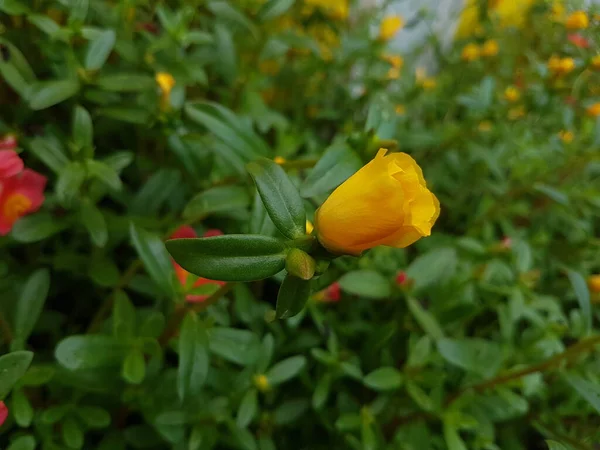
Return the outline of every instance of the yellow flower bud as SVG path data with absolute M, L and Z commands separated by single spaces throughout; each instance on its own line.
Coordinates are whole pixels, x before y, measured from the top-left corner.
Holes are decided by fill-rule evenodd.
M 172 75 L 168 73 L 164 72 L 160 72 L 156 74 L 155 79 L 163 95 L 168 96 L 175 85 L 175 81 Z
M 510 86 L 505 89 L 504 96 L 504 98 L 509 102 L 513 103 L 518 101 L 519 100 L 521 95 L 519 90 L 514 86 Z
M 588 28 L 589 24 L 589 19 L 587 14 L 583 11 L 579 10 L 574 12 L 567 17 L 565 24 L 566 28 L 570 30 L 575 30 L 584 29 Z
M 462 60 L 469 62 L 473 61 L 478 59 L 480 55 L 480 50 L 479 46 L 473 43 L 470 43 L 465 46 L 462 50 L 461 57 Z
M 276 156 L 273 160 L 275 163 L 281 165 L 286 163 L 287 162 L 286 159 L 280 156 Z
M 499 46 L 497 41 L 495 40 L 488 40 L 486 41 L 485 41 L 481 48 L 481 55 L 484 57 L 493 57 L 497 55 L 499 51 Z
M 404 153 L 392 153 L 386 156 L 387 149 L 380 149 L 375 158 L 336 189 L 321 206 L 317 211 L 315 217 L 317 236 L 322 245 L 333 253 L 358 255 L 365 250 L 381 245 L 403 248 L 413 243 L 422 237 L 429 236 L 432 228 L 440 213 L 439 201 L 427 188 L 421 169 L 412 157 Z
M 255 374 L 253 378 L 254 383 L 256 387 L 259 391 L 264 392 L 268 391 L 270 387 L 270 384 L 267 377 L 263 374 Z
M 312 233 L 314 229 L 314 225 L 308 220 L 306 220 L 306 232 L 307 234 L 311 234 Z
M 382 21 L 380 25 L 380 30 L 379 35 L 381 40 L 388 40 L 395 36 L 395 35 L 402 27 L 404 23 L 402 17 L 398 16 L 386 16 Z
M 572 142 L 574 138 L 574 134 L 572 131 L 566 130 L 561 130 L 558 135 L 560 139 L 563 143 L 568 144 Z
M 590 59 L 590 64 L 593 70 L 600 71 L 600 55 L 596 55 Z
M 596 275 L 591 275 L 588 279 L 588 286 L 591 292 L 594 293 L 600 293 L 600 274 L 594 274 Z

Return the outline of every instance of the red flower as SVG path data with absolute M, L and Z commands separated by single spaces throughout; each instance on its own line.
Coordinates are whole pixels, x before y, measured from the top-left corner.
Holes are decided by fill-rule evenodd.
M 341 298 L 341 291 L 339 282 L 334 282 L 326 288 L 314 294 L 313 298 L 318 301 L 323 302 L 338 302 Z
M 586 49 L 590 47 L 590 43 L 586 38 L 579 34 L 573 33 L 574 34 L 569 34 L 567 37 L 570 42 L 577 47 L 580 48 Z
M 197 237 L 197 234 L 193 228 L 187 225 L 185 225 L 176 230 L 170 238 L 193 238 Z M 179 281 L 182 286 L 188 286 L 188 277 L 196 277 L 189 273 L 173 260 L 172 261 L 176 275 Z M 197 277 L 192 286 L 192 289 L 194 289 L 207 284 L 214 284 L 218 286 L 224 286 L 226 283 L 222 281 L 211 280 L 201 277 Z M 185 299 L 189 302 L 201 302 L 207 299 L 210 295 L 205 295 L 187 294 Z M 203 237 L 210 237 L 224 234 L 219 230 L 212 229 L 204 233 Z
M 17 220 L 23 216 L 35 212 L 40 208 L 44 201 L 44 197 L 43 193 L 47 181 L 46 177 L 30 169 L 25 169 L 20 174 L 4 179 L 0 180 L 0 235 L 4 235 L 8 234 Z
M 18 174 L 23 170 L 24 164 L 22 160 L 14 150 L 0 150 L 0 179 L 8 178 Z M 1 141 L 0 143 L 0 149 L 1 147 Z
M 9 412 L 7 407 L 3 401 L 0 401 L 0 426 L 2 426 L 7 418 Z
M 407 272 L 401 271 L 397 274 L 396 279 L 396 281 L 397 285 L 402 286 L 406 285 L 406 284 L 408 281 L 408 277 L 406 273 Z
M 11 134 L 8 134 L 0 138 L 0 150 L 14 150 L 17 146 L 18 145 L 17 140 L 15 135 Z

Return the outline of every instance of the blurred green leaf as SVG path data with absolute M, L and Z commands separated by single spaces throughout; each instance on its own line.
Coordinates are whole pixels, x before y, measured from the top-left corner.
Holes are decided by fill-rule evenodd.
M 548 440 L 546 440 L 546 444 L 548 445 L 548 450 L 572 450 L 572 448 L 556 441 Z
M 340 287 L 345 291 L 351 294 L 372 298 L 388 298 L 391 294 L 391 284 L 387 279 L 377 272 L 372 270 L 357 270 L 346 273 L 339 279 Z
M 108 187 L 112 189 L 117 191 L 122 188 L 122 183 L 118 174 L 115 170 L 108 165 L 100 161 L 88 159 L 86 162 L 86 167 L 88 172 L 91 176 L 96 178 Z
M 80 213 L 80 220 L 87 230 L 94 245 L 99 247 L 103 247 L 106 245 L 108 238 L 108 232 L 106 222 L 103 215 L 99 209 L 88 200 L 84 200 L 81 204 Z
M 113 331 L 113 335 L 120 340 L 126 340 L 131 338 L 134 336 L 136 321 L 136 313 L 133 305 L 124 291 L 118 290 L 114 295 L 113 315 L 112 319 Z
M 71 335 L 58 343 L 55 350 L 55 356 L 57 360 L 61 365 L 70 370 L 89 369 L 105 367 L 114 367 L 121 364 L 127 353 L 127 347 L 118 340 L 110 336 L 96 335 Z
M 285 265 L 285 246 L 280 240 L 266 236 L 254 235 L 224 235 L 207 238 L 187 239 L 174 239 L 166 242 L 166 247 L 177 263 L 189 272 L 212 280 L 233 281 L 251 281 L 270 277 L 283 269 Z
M 66 79 L 64 80 L 59 80 L 39 82 L 33 84 L 27 98 L 31 109 L 36 110 L 42 110 L 48 108 L 64 101 L 73 96 L 78 92 L 80 87 L 79 82 L 75 79 Z
M 303 202 L 296 188 L 283 170 L 279 165 L 268 159 L 263 158 L 248 164 L 247 168 L 255 183 L 264 205 L 272 221 L 282 234 L 290 239 L 297 238 L 306 235 L 306 214 Z
M 266 21 L 274 19 L 286 13 L 294 4 L 296 0 L 269 0 L 265 3 L 264 3 L 258 13 L 259 20 Z
M 15 438 L 7 448 L 7 450 L 34 450 L 36 446 L 36 441 L 34 437 L 30 435 L 22 435 Z
M 54 172 L 59 173 L 62 169 L 69 161 L 66 156 L 63 149 L 55 142 L 41 137 L 36 137 L 29 142 L 29 147 L 32 153 Z
M 18 380 L 24 375 L 31 363 L 33 357 L 33 353 L 28 351 L 17 351 L 0 356 L 0 399 L 4 399 Z
M 181 176 L 178 171 L 171 169 L 162 169 L 153 174 L 144 184 L 132 200 L 131 205 L 131 210 L 134 214 L 145 215 L 153 215 L 157 213 L 165 202 L 171 197 L 177 188 L 181 186 Z
M 215 55 L 217 55 L 218 66 L 217 66 L 222 76 L 228 84 L 233 84 L 238 74 L 238 59 L 237 52 L 232 33 L 229 29 L 224 26 L 217 24 L 215 27 Z
M 134 92 L 147 91 L 155 87 L 155 80 L 150 76 L 138 73 L 117 73 L 108 75 L 102 75 L 97 78 L 96 81 L 97 86 L 104 90 L 112 92 Z
M 90 42 L 85 56 L 84 67 L 88 70 L 94 71 L 102 68 L 109 56 L 116 42 L 116 33 L 112 30 L 105 30 L 100 33 Z
M 299 374 L 299 372 L 306 366 L 306 358 L 303 356 L 293 356 L 277 363 L 267 371 L 266 375 L 271 385 L 277 385 L 285 382 Z
M 64 442 L 68 448 L 75 449 L 79 449 L 83 447 L 84 441 L 84 435 L 83 431 L 80 426 L 74 418 L 69 416 L 62 423 L 62 437 Z
M 122 375 L 124 380 L 131 384 L 140 384 L 144 380 L 146 372 L 146 364 L 143 353 L 138 349 L 134 347 L 129 350 L 124 360 L 122 370 Z
M 50 272 L 46 269 L 39 269 L 30 275 L 25 284 L 15 308 L 14 323 L 15 338 L 24 343 L 32 332 L 37 321 L 43 309 L 48 293 L 50 285 Z
M 258 408 L 258 397 L 256 389 L 250 389 L 245 394 L 241 401 L 237 412 L 236 423 L 239 428 L 246 428 L 252 421 L 257 412 Z
M 584 321 L 584 334 L 589 335 L 592 330 L 592 310 L 589 290 L 584 278 L 581 274 L 572 270 L 567 270 L 567 274 L 570 282 L 574 290 Z
M 40 241 L 49 237 L 61 231 L 67 227 L 67 224 L 62 221 L 55 218 L 46 213 L 38 213 L 21 218 L 15 224 L 12 231 L 12 236 L 16 241 L 24 243 L 31 243 Z
M 164 294 L 171 296 L 174 292 L 174 284 L 173 286 L 174 276 L 173 267 L 164 244 L 159 237 L 142 229 L 138 229 L 132 222 L 130 225 L 130 235 L 134 246 L 147 271 L 154 281 Z
M 30 10 L 28 6 L 23 4 L 20 0 L 2 0 L 0 3 L 0 10 L 10 15 L 20 15 L 29 13 Z
M 403 378 L 401 373 L 396 369 L 392 367 L 381 367 L 366 375 L 364 379 L 364 384 L 374 390 L 381 391 L 391 390 L 399 388 L 402 384 Z
M 27 428 L 30 426 L 33 419 L 34 413 L 33 407 L 24 393 L 21 389 L 17 389 L 12 393 L 11 400 L 11 412 L 14 417 L 17 424 L 22 428 Z
M 407 276 L 414 281 L 414 285 L 415 289 L 422 289 L 443 284 L 454 275 L 458 262 L 456 251 L 451 248 L 439 248 L 430 251 L 417 257 L 410 265 L 406 271 Z
M 217 328 L 213 328 L 208 331 L 209 337 L 209 348 L 211 352 L 233 363 L 245 366 L 253 363 L 257 359 L 260 344 L 255 334 L 248 330 L 220 327 Z
M 210 214 L 221 213 L 237 209 L 247 208 L 249 204 L 249 197 L 246 189 L 238 186 L 218 186 L 201 192 L 192 198 L 186 206 L 183 213 L 183 218 L 191 218 L 205 216 Z
M 207 7 L 217 18 L 222 19 L 231 24 L 240 26 L 248 31 L 256 38 L 258 35 L 258 31 L 249 19 L 241 12 L 233 7 L 230 2 L 219 0 L 209 1 Z
M 503 361 L 503 356 L 500 348 L 497 343 L 477 338 L 468 338 L 458 339 L 442 338 L 437 341 L 437 348 L 443 358 L 450 363 L 470 372 L 478 373 L 487 378 L 495 374 L 501 366 Z
M 111 421 L 111 417 L 109 413 L 104 409 L 100 407 L 92 406 L 81 406 L 76 409 L 76 413 L 80 419 L 84 422 L 87 427 L 99 429 L 108 427 Z
M 83 165 L 78 162 L 70 162 L 60 170 L 60 171 L 55 188 L 56 194 L 61 204 L 67 208 L 71 207 L 79 196 L 81 187 L 86 178 L 86 173 Z
M 208 336 L 205 327 L 195 314 L 189 312 L 184 319 L 179 340 L 179 360 L 177 380 L 177 389 L 179 397 L 181 401 L 200 395 L 203 386 L 208 375 L 209 367 L 208 344 Z
M 57 37 L 61 29 L 61 27 L 53 20 L 51 18 L 44 15 L 32 14 L 27 15 L 27 20 L 43 32 L 47 34 L 52 38 Z
M 93 126 L 91 117 L 88 111 L 84 107 L 77 105 L 74 110 L 73 115 L 72 133 L 74 142 L 79 149 L 88 148 L 93 148 Z
M 598 412 L 600 412 L 600 386 L 577 375 L 573 374 L 566 374 L 564 377 L 568 384 L 584 399 Z

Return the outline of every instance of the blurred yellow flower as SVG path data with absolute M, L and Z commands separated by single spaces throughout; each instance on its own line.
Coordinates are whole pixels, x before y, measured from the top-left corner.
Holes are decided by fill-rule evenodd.
M 487 9 L 488 15 L 497 19 L 501 27 L 522 27 L 525 21 L 528 12 L 535 0 L 488 0 L 487 5 Z M 456 38 L 464 38 L 482 33 L 481 19 L 484 18 L 481 9 L 482 0 L 466 0 L 466 4 L 461 13 L 456 33 Z
M 497 55 L 499 51 L 499 46 L 497 41 L 492 39 L 490 40 L 485 41 L 481 48 L 481 55 L 484 57 L 493 57 Z
M 406 109 L 404 105 L 400 104 L 396 106 L 395 109 L 396 114 L 401 115 L 405 115 L 406 111 Z
M 591 275 L 588 279 L 588 286 L 591 292 L 594 293 L 600 293 L 600 274 L 594 274 L 596 275 Z
M 550 15 L 551 20 L 555 22 L 559 22 L 559 23 L 564 21 L 566 12 L 565 6 L 560 2 L 554 2 L 551 8 Z
M 470 43 L 463 47 L 461 54 L 461 59 L 465 61 L 470 62 L 478 59 L 480 55 L 480 50 L 479 46 L 474 43 Z
M 286 163 L 286 159 L 280 156 L 276 156 L 273 160 L 275 163 L 281 165 Z
M 386 155 L 387 149 L 380 149 L 375 158 L 357 172 L 336 189 L 318 209 L 315 218 L 315 225 L 318 239 L 322 245 L 333 253 L 357 255 L 370 248 L 381 245 L 403 248 L 430 234 L 433 226 L 439 215 L 440 205 L 435 195 L 428 190 L 422 171 L 413 158 L 404 153 L 393 153 Z
M 580 10 L 574 12 L 568 16 L 565 23 L 565 27 L 570 30 L 575 30 L 584 29 L 588 28 L 589 24 L 589 18 L 586 12 Z
M 478 128 L 479 131 L 483 132 L 487 132 L 491 131 L 493 125 L 492 122 L 486 120 L 479 123 Z
M 436 79 L 432 77 L 428 77 L 425 68 L 419 66 L 415 71 L 416 81 L 417 85 L 421 86 L 425 90 L 434 90 L 437 85 Z
M 333 19 L 340 20 L 346 20 L 349 14 L 349 7 L 348 0 L 304 0 L 304 7 L 302 11 L 303 15 L 311 15 L 315 9 L 319 9 L 327 16 Z
M 563 143 L 568 144 L 572 142 L 574 138 L 574 134 L 572 131 L 568 130 L 561 130 L 558 135 L 560 139 Z
M 155 80 L 160 89 L 162 94 L 168 96 L 175 85 L 175 80 L 171 74 L 164 72 L 160 72 L 155 75 Z
M 520 99 L 521 95 L 520 91 L 514 86 L 510 86 L 505 89 L 504 93 L 504 97 L 507 101 L 512 103 L 516 102 Z
M 550 72 L 555 75 L 560 76 L 565 75 L 573 71 L 575 67 L 575 62 L 573 58 L 569 57 L 562 58 L 555 55 L 552 55 L 548 61 L 547 66 Z
M 383 40 L 388 40 L 394 37 L 397 32 L 401 29 L 404 23 L 403 18 L 399 16 L 386 16 L 382 21 L 380 25 L 379 37 Z
M 600 103 L 595 103 L 587 107 L 586 112 L 588 116 L 595 117 L 599 117 L 600 115 Z
M 399 78 L 401 69 L 402 69 L 404 62 L 402 56 L 398 55 L 383 55 L 382 58 L 388 62 L 392 66 L 389 70 L 387 76 L 390 79 L 395 79 Z
M 270 384 L 267 377 L 263 374 L 258 374 L 254 375 L 253 380 L 254 384 L 259 391 L 264 392 L 268 391 L 270 387 Z
M 511 120 L 516 120 L 525 116 L 526 112 L 525 107 L 521 105 L 516 107 L 511 108 L 508 112 L 508 118 Z
M 590 63 L 591 67 L 595 70 L 600 71 L 600 55 L 596 55 L 591 58 Z
M 306 220 L 306 232 L 307 234 L 311 234 L 312 233 L 314 229 L 314 225 L 308 220 Z

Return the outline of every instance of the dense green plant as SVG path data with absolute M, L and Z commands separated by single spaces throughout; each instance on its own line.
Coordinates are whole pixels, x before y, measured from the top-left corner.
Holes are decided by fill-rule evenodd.
M 593 449 L 600 441 L 600 378 L 598 374 L 598 283 L 585 278 L 600 271 L 600 105 L 600 60 L 597 55 L 599 17 L 594 10 L 569 18 L 576 5 L 557 6 L 538 0 L 512 24 L 493 6 L 480 9 L 480 26 L 446 53 L 435 40 L 403 57 L 391 54 L 385 39 L 396 30 L 377 33 L 382 14 L 343 1 L 123 0 L 0 0 L 0 151 L 17 150 L 29 174 L 38 173 L 35 199 L 46 198 L 37 210 L 32 193 L 19 190 L 25 178 L 15 153 L 0 160 L 0 238 L 0 425 L 0 447 L 11 450 L 54 449 L 348 449 L 458 450 Z M 279 252 L 280 241 L 303 238 L 305 223 L 335 188 L 373 158 L 380 147 L 408 153 L 422 166 L 428 185 L 441 201 L 442 212 L 431 236 L 404 250 L 378 246 L 359 257 L 341 256 L 327 265 L 315 263 L 309 301 L 275 307 L 286 258 L 264 272 L 250 274 L 234 264 L 226 283 L 191 276 L 172 260 L 163 242 L 173 237 L 258 234 Z M 261 170 L 273 170 L 286 187 L 280 200 L 299 203 L 290 234 L 271 221 L 247 169 L 257 180 Z M 438 74 L 415 66 L 423 49 L 438 55 Z M 422 10 L 406 26 L 428 25 L 432 15 Z

